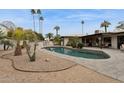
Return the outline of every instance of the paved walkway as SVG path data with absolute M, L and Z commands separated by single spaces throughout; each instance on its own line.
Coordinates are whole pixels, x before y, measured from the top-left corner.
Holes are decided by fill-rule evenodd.
M 66 82 L 70 83 L 68 82 L 80 82 L 78 83 L 85 82 L 90 83 L 90 82 L 94 83 L 92 82 L 103 82 L 103 83 L 107 82 L 111 83 L 109 82 L 121 82 L 117 80 L 116 80 L 101 74 L 94 71 L 86 68 L 80 65 L 75 66 L 66 70 L 61 71 L 57 72 L 37 73 L 28 72 L 24 72 L 16 70 L 12 67 L 12 63 L 11 61 L 6 59 L 1 59 L 0 57 L 0 82 L 5 82 L 9 83 L 9 82 L 13 83 L 15 82 L 19 82 L 23 83 L 24 82 L 31 83 L 36 82 L 34 83 L 39 82 L 37 83 L 44 82 L 62 82 L 62 83 Z M 8 53 L 8 51 L 0 51 L 0 56 L 2 56 L 4 54 Z
M 103 51 L 110 55 L 110 58 L 108 59 L 93 59 L 79 58 L 66 55 L 59 54 L 54 52 L 53 54 L 60 57 L 67 58 L 67 59 L 75 61 L 75 62 L 80 64 L 81 65 L 86 67 L 95 71 L 111 77 L 119 80 L 124 81 L 124 52 L 123 52 L 119 50 L 113 49 L 107 49 L 91 48 L 84 48 L 84 49 L 99 50 Z

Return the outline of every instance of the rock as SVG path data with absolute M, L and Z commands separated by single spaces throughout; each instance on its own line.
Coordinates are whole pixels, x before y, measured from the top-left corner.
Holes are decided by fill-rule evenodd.
M 49 62 L 49 58 L 47 58 L 46 57 L 45 62 Z

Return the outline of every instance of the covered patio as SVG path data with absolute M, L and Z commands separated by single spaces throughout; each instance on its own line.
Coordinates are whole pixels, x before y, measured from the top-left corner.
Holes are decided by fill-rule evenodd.
M 124 32 L 109 32 L 105 33 L 100 33 L 96 34 L 88 35 L 82 37 L 82 42 L 84 43 L 85 47 L 94 47 L 107 48 L 111 48 L 120 49 L 120 46 L 123 41 L 124 43 Z

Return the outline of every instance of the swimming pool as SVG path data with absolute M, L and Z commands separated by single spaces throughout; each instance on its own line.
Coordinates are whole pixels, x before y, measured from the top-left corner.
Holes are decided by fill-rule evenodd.
M 82 50 L 68 48 L 62 47 L 47 47 L 44 49 L 50 50 L 48 51 L 53 51 L 59 53 L 68 55 L 72 56 L 85 58 L 92 59 L 106 59 L 110 58 L 110 56 L 102 51 L 90 50 L 84 49 L 80 49 Z

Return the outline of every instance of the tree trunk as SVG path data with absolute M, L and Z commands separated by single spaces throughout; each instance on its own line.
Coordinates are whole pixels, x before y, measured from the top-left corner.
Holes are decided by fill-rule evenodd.
M 58 30 L 56 30 L 56 36 L 58 36 Z
M 107 31 L 107 26 L 105 26 L 105 34 Z
M 31 62 L 34 62 L 36 59 L 36 43 L 34 46 L 34 50 L 32 56 L 31 53 L 30 47 L 27 43 L 26 46 L 27 53 Z
M 83 23 L 82 25 L 82 35 L 83 33 Z
M 4 48 L 4 52 L 6 49 L 6 44 L 4 44 L 4 47 L 3 45 Z
M 10 46 L 8 44 L 7 49 L 8 50 Z
M 49 41 L 51 39 L 50 35 L 49 37 Z
M 34 31 L 35 33 L 35 19 L 33 14 L 33 19 Z
M 20 47 L 20 42 L 17 42 L 17 47 L 16 45 L 14 56 L 18 56 L 22 55 L 21 46 Z
M 39 16 L 39 34 L 40 32 L 40 14 Z

